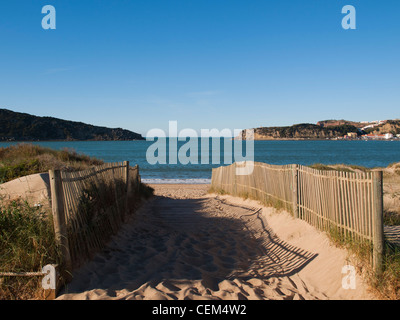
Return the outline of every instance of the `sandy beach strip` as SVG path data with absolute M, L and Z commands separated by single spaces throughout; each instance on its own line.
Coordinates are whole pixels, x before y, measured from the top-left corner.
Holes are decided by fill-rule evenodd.
M 152 186 L 155 190 L 155 196 L 133 215 L 103 251 L 95 256 L 93 260 L 74 273 L 74 278 L 57 299 L 75 300 L 90 299 L 169 300 L 198 299 L 222 300 L 259 299 L 293 300 L 306 299 L 373 299 L 362 279 L 357 274 L 355 290 L 342 288 L 343 277 L 342 268 L 349 264 L 348 254 L 345 250 L 334 247 L 324 233 L 318 231 L 303 221 L 294 219 L 286 212 L 264 207 L 257 202 L 224 195 L 207 194 L 210 185 L 157 184 Z

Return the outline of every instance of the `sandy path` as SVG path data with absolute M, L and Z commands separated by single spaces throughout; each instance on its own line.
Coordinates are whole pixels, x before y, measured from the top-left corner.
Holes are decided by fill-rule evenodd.
M 356 290 L 345 290 L 341 288 L 341 267 L 346 264 L 346 253 L 320 240 L 321 233 L 284 213 L 275 214 L 272 208 L 262 208 L 256 203 L 228 197 L 218 197 L 205 194 L 208 186 L 200 185 L 154 185 L 156 196 L 131 219 L 103 252 L 74 274 L 74 279 L 59 299 L 232 299 L 359 299 L 371 298 L 359 278 Z M 294 241 L 285 241 L 278 237 L 271 227 L 269 217 L 279 225 L 289 222 L 291 230 L 296 236 L 283 232 L 283 236 Z M 313 233 L 311 238 L 319 244 L 299 246 L 301 236 L 310 237 L 309 231 Z M 282 217 L 289 220 L 283 222 Z

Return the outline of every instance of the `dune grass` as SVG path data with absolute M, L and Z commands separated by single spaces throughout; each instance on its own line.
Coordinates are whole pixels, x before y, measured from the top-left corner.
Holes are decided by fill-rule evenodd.
M 400 216 L 397 212 L 393 212 L 388 210 L 384 210 L 384 215 L 383 219 L 384 225 L 391 226 L 395 226 L 400 225 Z
M 309 166 L 311 168 L 319 170 L 327 171 L 331 170 L 335 171 L 348 172 L 355 172 L 359 171 L 366 172 L 370 171 L 373 168 L 369 168 L 357 165 L 338 164 L 332 165 L 327 165 L 319 163 L 315 163 Z
M 389 247 L 387 246 L 385 251 L 384 262 L 384 273 L 376 278 L 375 279 L 374 286 L 380 295 L 385 299 L 396 300 L 400 300 L 400 248 L 396 247 Z
M 40 272 L 43 266 L 50 264 L 57 264 L 59 261 L 59 251 L 55 244 L 54 232 L 51 213 L 42 211 L 40 208 L 30 206 L 27 202 L 19 201 L 14 201 L 8 204 L 0 203 L 0 272 Z M 26 277 L 0 277 L 0 300 L 28 299 L 33 298 L 37 295 L 41 287 L 38 278 Z
M 22 143 L 4 148 L 0 148 L 0 183 L 2 183 L 24 176 L 32 174 L 45 172 L 51 169 L 76 170 L 82 170 L 92 166 L 103 164 L 103 161 L 78 153 L 71 149 L 56 150 L 44 147 L 38 145 Z

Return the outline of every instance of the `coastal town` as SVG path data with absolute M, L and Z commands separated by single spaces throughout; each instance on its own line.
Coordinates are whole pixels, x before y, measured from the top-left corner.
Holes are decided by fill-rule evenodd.
M 342 137 L 335 138 L 334 140 L 389 140 L 387 141 L 396 140 L 400 140 L 400 134 L 395 135 L 391 133 L 377 134 L 364 134 L 360 136 L 356 133 L 351 132 L 346 135 Z
M 379 133 L 375 132 L 374 129 L 382 126 L 386 124 L 389 120 L 379 120 L 375 121 L 363 121 L 359 123 L 365 125 L 364 127 L 358 128 L 357 132 L 349 132 L 345 135 L 340 137 L 333 138 L 332 140 L 385 140 L 387 141 L 400 140 L 400 133 L 392 130 L 392 132 L 387 132 L 378 129 Z M 321 125 L 320 123 L 317 124 Z

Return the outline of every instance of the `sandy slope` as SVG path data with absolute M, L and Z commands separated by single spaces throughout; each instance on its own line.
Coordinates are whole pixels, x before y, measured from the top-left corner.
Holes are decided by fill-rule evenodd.
M 206 185 L 153 185 L 157 196 L 143 207 L 124 227 L 103 252 L 74 274 L 74 279 L 58 299 L 247 299 L 372 299 L 361 279 L 356 277 L 356 289 L 343 290 L 342 285 L 342 267 L 347 264 L 347 253 L 330 245 L 326 236 L 304 222 L 294 219 L 285 212 L 277 213 L 273 208 L 261 208 L 257 202 L 247 201 L 227 196 L 206 195 Z
M 26 200 L 32 205 L 39 205 L 49 207 L 49 200 L 51 196 L 50 191 L 50 185 L 48 173 L 39 173 L 21 177 L 11 181 L 1 184 L 0 185 L 0 200 L 9 201 L 20 199 Z

